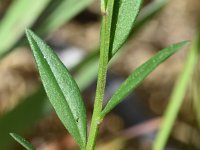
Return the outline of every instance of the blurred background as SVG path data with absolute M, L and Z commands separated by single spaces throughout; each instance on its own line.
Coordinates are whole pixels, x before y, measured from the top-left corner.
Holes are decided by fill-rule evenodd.
M 72 138 L 65 129 L 57 117 L 47 98 L 42 86 L 40 80 L 31 51 L 24 34 L 25 28 L 30 28 L 46 41 L 55 51 L 73 75 L 77 82 L 82 92 L 87 110 L 89 123 L 91 117 L 96 86 L 96 80 L 98 68 L 98 56 L 100 23 L 101 17 L 98 0 L 0 0 L 0 144 L 1 150 L 17 150 L 24 149 L 9 136 L 10 131 L 20 134 L 28 140 L 35 146 L 37 150 L 77 150 L 77 146 Z M 189 45 L 178 52 L 161 65 L 130 95 L 106 117 L 104 122 L 102 123 L 96 149 L 99 150 L 151 150 L 167 107 L 170 102 L 172 93 L 173 93 L 182 86 L 180 82 L 176 82 L 181 78 L 190 55 L 190 53 L 194 48 L 199 49 L 199 43 L 194 41 L 198 38 L 199 33 L 200 13 L 200 0 L 144 0 L 141 10 L 129 39 L 125 45 L 111 63 L 109 68 L 105 98 L 105 104 L 119 86 L 134 69 L 150 58 L 160 50 L 174 43 L 186 40 L 190 41 Z M 187 78 L 186 89 L 178 93 L 185 96 L 181 101 L 181 107 L 178 111 L 178 115 L 171 132 L 166 146 L 166 150 L 200 150 L 200 130 L 199 91 L 200 85 L 198 61 L 198 51 L 195 58 L 197 62 L 189 78 Z

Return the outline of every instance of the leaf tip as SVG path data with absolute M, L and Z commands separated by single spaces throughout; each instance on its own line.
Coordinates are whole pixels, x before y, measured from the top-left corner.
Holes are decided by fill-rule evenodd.
M 28 34 L 32 31 L 28 28 L 26 28 L 25 31 L 26 35 L 30 35 Z
M 31 39 L 32 36 L 30 35 L 33 33 L 30 29 L 26 28 L 25 31 L 26 36 L 30 44 L 32 40 Z
M 185 40 L 179 43 L 181 46 L 184 46 L 191 43 L 191 41 L 189 40 Z
M 192 42 L 188 40 L 184 40 L 186 41 L 181 41 L 181 42 L 174 44 L 177 45 L 177 50 L 184 47 L 185 46 L 190 44 Z
M 11 133 L 13 132 L 9 133 L 9 134 L 12 138 L 16 140 L 16 138 L 19 136 L 15 133 Z
M 28 28 L 26 28 L 25 31 L 25 33 L 28 39 L 30 38 L 32 34 L 34 34 L 32 30 Z
M 36 50 L 36 45 L 38 45 L 37 43 L 35 46 L 35 41 L 36 43 L 41 40 L 31 29 L 26 28 L 25 30 L 26 36 L 28 40 L 30 46 L 33 52 L 34 51 Z
M 15 133 L 11 133 L 13 132 L 9 133 L 9 134 L 13 139 L 17 141 L 18 137 L 19 136 Z
M 13 137 L 14 135 L 14 133 L 9 133 L 9 135 Z

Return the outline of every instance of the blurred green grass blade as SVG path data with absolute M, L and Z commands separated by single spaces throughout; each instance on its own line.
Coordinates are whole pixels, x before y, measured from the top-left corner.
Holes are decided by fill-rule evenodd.
M 20 144 L 26 149 L 29 150 L 35 150 L 35 148 L 27 141 L 25 139 L 19 135 L 15 133 L 10 133 L 11 136 Z
M 176 51 L 184 46 L 189 42 L 185 41 L 184 41 L 170 46 L 157 53 L 157 54 L 142 65 L 137 68 L 122 84 L 119 88 L 114 94 L 111 98 L 106 106 L 103 110 L 101 114 L 102 118 L 108 113 L 126 97 L 131 92 L 150 74 L 155 68 L 169 57 L 175 53 Z
M 178 79 L 176 83 L 170 99 L 169 103 L 165 112 L 163 120 L 159 131 L 155 141 L 154 143 L 153 150 L 163 150 L 167 142 L 169 136 L 171 132 L 172 128 L 174 124 L 179 111 L 185 95 L 185 93 L 187 89 L 192 78 L 191 77 L 195 69 L 197 63 L 198 57 L 198 50 L 199 48 L 196 40 L 193 44 L 190 50 L 183 70 Z
M 114 2 L 114 11 L 112 20 L 112 24 L 111 39 L 110 54 L 110 58 L 120 49 L 127 39 L 132 29 L 136 18 L 139 12 L 140 7 L 142 2 L 142 0 L 119 0 Z
M 95 81 L 98 71 L 98 66 L 99 62 L 98 64 L 99 59 L 95 59 L 97 60 L 90 60 L 92 61 L 88 62 L 88 65 L 83 66 L 77 73 L 76 71 L 75 80 L 77 83 L 81 91 L 83 91 L 85 89 Z
M 49 103 L 46 103 L 45 98 L 46 100 L 46 95 L 42 87 L 36 92 L 32 94 L 32 95 L 28 97 L 20 104 L 15 108 L 11 111 L 0 117 L 0 144 L 1 150 L 5 150 L 10 149 L 15 142 L 14 140 L 10 138 L 9 133 L 12 132 L 16 132 L 23 135 L 26 132 L 32 127 L 34 126 L 37 121 L 39 121 L 39 118 L 41 118 L 45 116 L 49 111 L 50 110 Z
M 89 56 L 81 63 L 79 63 L 81 64 L 77 66 L 72 70 L 75 70 L 75 77 L 74 75 L 75 80 L 77 83 L 81 91 L 83 91 L 85 89 L 94 82 L 97 76 L 98 70 L 99 59 L 99 55 L 98 54 L 100 53 L 96 53 L 96 51 Z
M 192 86 L 192 95 L 193 101 L 192 101 L 195 114 L 196 114 L 196 118 L 198 127 L 200 130 L 200 108 L 199 110 L 200 102 L 200 98 L 199 100 L 200 95 L 199 90 L 200 92 L 200 81 L 199 74 L 199 70 L 197 69 L 196 71 L 195 69 L 194 76 L 191 86 Z
M 75 72 L 75 76 L 74 76 L 77 83 L 81 91 L 85 90 L 85 89 L 95 81 L 98 73 L 99 56 L 99 54 L 98 50 L 93 53 L 89 55 L 90 56 L 84 59 L 80 64 L 73 69 Z M 109 66 L 110 66 L 118 59 L 120 55 L 119 54 L 121 53 L 117 53 L 115 57 L 109 62 Z
M 39 16 L 41 13 L 46 7 L 50 1 L 51 0 L 14 0 L 16 1 L 12 1 L 12 3 L 8 10 L 7 10 L 6 14 L 0 23 L 0 42 L 1 40 L 0 49 L 0 55 L 1 55 L 11 49 L 16 43 L 24 34 L 24 29 L 31 26 Z
M 26 30 L 26 34 L 27 36 L 33 52 L 40 75 L 42 81 L 49 99 L 57 114 L 60 119 L 70 134 L 74 137 L 76 141 L 83 150 L 86 144 L 87 129 L 86 112 L 84 104 L 78 87 L 72 76 L 71 76 L 66 68 L 57 56 L 49 46 L 48 46 L 38 37 L 30 30 Z
M 200 92 L 200 80 L 199 73 L 200 75 L 199 69 L 196 69 L 195 68 L 194 73 L 191 84 L 192 94 L 191 92 L 192 96 L 191 96 L 192 98 L 192 102 L 194 111 L 196 115 L 196 119 L 199 130 L 200 128 L 200 108 L 199 110 L 200 102 L 200 98 L 199 100 L 200 95 L 199 90 Z M 200 32 L 198 36 L 199 40 L 197 41 L 198 43 L 197 42 L 198 50 L 198 58 L 197 67 L 199 66 L 200 60 L 199 62 L 200 58 L 199 60 L 200 56 Z
M 141 27 L 142 29 L 143 25 L 149 21 L 156 14 L 167 4 L 169 0 L 155 0 L 143 8 L 142 9 L 138 15 L 138 16 L 135 23 L 133 28 L 133 32 L 138 31 Z
M 86 8 L 87 7 L 94 1 L 92 0 L 63 0 L 55 9 L 43 22 L 39 28 L 37 32 L 43 34 L 44 34 L 55 31 L 58 28 L 71 19 Z

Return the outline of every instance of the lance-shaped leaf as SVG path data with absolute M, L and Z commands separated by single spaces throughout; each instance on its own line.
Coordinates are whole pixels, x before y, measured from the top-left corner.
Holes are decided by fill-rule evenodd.
M 19 135 L 15 133 L 10 133 L 11 136 L 20 144 L 25 148 L 28 150 L 35 150 L 35 148 L 27 141 L 22 137 Z
M 110 54 L 110 58 L 118 51 L 125 42 L 127 39 L 133 27 L 134 23 L 139 11 L 142 1 L 143 0 L 116 0 L 114 4 L 114 8 L 113 11 L 114 11 L 112 19 L 112 26 L 111 37 Z M 109 7 L 108 5 L 107 7 Z
M 44 34 L 55 31 L 58 28 L 64 24 L 75 16 L 87 7 L 94 1 L 92 0 L 62 0 L 59 5 L 55 8 L 53 12 L 46 17 L 38 29 L 38 33 Z
M 157 53 L 156 55 L 146 62 L 136 69 L 122 84 L 119 88 L 114 94 L 111 98 L 108 103 L 104 109 L 101 114 L 102 118 L 108 113 L 117 105 L 132 91 L 151 73 L 156 67 L 173 54 L 179 49 L 181 48 L 189 42 L 185 41 L 170 46 Z
M 86 113 L 83 101 L 81 96 L 80 91 L 76 83 L 73 78 L 58 57 L 49 46 L 44 43 L 40 38 L 31 31 L 27 29 L 26 33 L 34 55 L 43 84 L 50 101 L 54 108 L 58 116 L 64 125 L 68 130 L 82 149 L 85 147 L 86 143 L 87 126 L 86 117 Z

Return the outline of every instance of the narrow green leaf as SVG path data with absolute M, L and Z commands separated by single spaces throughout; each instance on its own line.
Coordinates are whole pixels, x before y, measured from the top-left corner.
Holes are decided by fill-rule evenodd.
M 114 2 L 114 12 L 116 13 L 113 13 L 112 24 L 111 41 L 110 54 L 110 58 L 120 49 L 127 39 L 133 27 L 134 23 L 139 11 L 142 1 L 143 0 L 119 0 Z
M 19 135 L 15 133 L 10 133 L 11 136 L 20 144 L 26 149 L 29 150 L 35 150 L 35 148 L 27 141 L 25 139 Z
M 22 103 L 17 106 L 11 111 L 0 117 L 0 141 L 1 149 L 10 149 L 15 143 L 10 137 L 8 134 L 11 131 L 18 132 L 16 133 L 22 134 L 26 133 L 28 131 L 34 126 L 37 121 L 41 119 L 52 111 L 52 107 L 47 99 L 43 87 L 40 87 L 37 91 L 37 92 L 32 95 L 28 96 L 26 99 L 22 100 Z M 98 69 L 98 54 L 93 54 L 87 58 L 81 62 L 80 61 L 80 66 L 77 67 L 72 69 L 72 72 L 75 72 L 75 80 L 77 83 L 81 91 L 85 89 L 95 81 L 97 75 Z M 12 125 L 15 124 L 15 126 Z
M 81 96 L 80 91 L 76 83 L 73 78 L 57 56 L 50 47 L 45 44 L 41 39 L 30 30 L 26 30 L 26 34 L 27 36 L 33 52 L 43 84 L 50 101 L 54 108 L 58 116 L 64 125 L 75 139 L 83 150 L 86 144 L 87 128 L 86 113 L 83 101 Z
M 189 42 L 185 41 L 177 44 L 172 45 L 166 48 L 159 52 L 153 57 L 135 70 L 122 84 L 119 88 L 114 94 L 111 98 L 106 106 L 102 112 L 101 115 L 103 117 L 108 113 L 117 105 L 133 90 L 152 72 L 156 67 L 173 54 L 179 49 L 181 48 Z
M 51 0 L 14 0 L 16 1 L 12 1 L 12 3 L 8 10 L 7 10 L 6 14 L 3 18 L 0 23 L 0 42 L 1 40 L 0 49 L 0 55 L 4 54 L 5 53 L 22 37 L 24 33 L 24 29 L 31 26 L 39 16 L 41 13 L 46 7 Z
M 189 83 L 191 80 L 193 76 L 193 74 L 197 65 L 199 54 L 199 41 L 200 39 L 197 39 L 192 45 L 192 46 L 189 52 L 187 60 L 184 66 L 184 68 L 181 74 L 176 83 L 173 91 L 168 105 L 166 111 L 164 115 L 163 121 L 161 125 L 160 129 L 156 138 L 153 146 L 153 150 L 164 150 L 168 138 L 170 134 L 174 124 L 184 98 L 187 88 L 188 90 Z
M 63 0 L 55 9 L 44 21 L 40 26 L 39 29 L 38 33 L 47 33 L 55 31 L 55 29 L 59 28 L 61 26 L 75 16 L 79 13 L 84 9 L 90 5 L 93 1 L 94 0 Z

